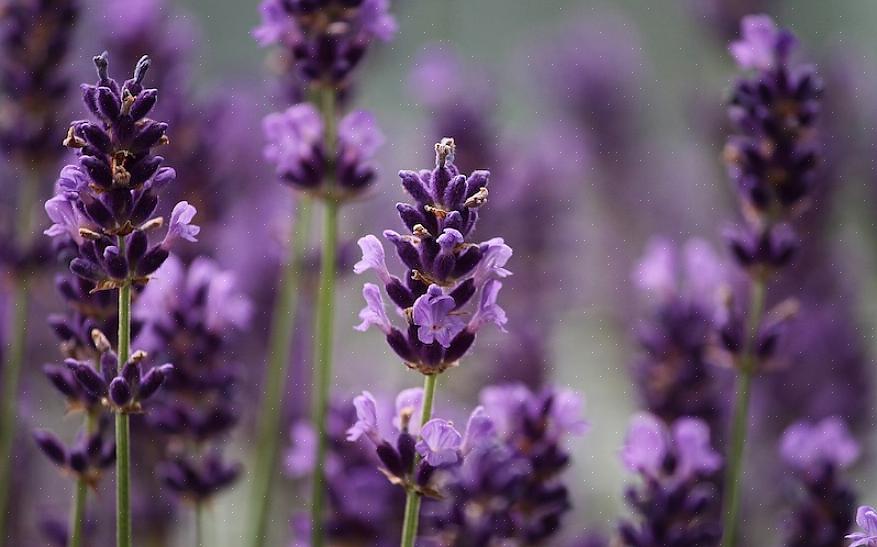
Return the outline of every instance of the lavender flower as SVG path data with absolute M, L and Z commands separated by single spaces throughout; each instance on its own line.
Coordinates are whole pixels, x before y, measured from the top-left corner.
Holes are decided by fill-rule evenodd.
M 657 239 L 651 242 L 635 274 L 635 282 L 651 306 L 650 316 L 638 329 L 638 340 L 642 351 L 634 366 L 634 374 L 645 409 L 670 424 L 683 417 L 695 417 L 705 421 L 715 435 L 723 431 L 722 420 L 726 405 L 720 396 L 717 374 L 713 367 L 716 329 L 721 310 L 719 300 L 720 288 L 726 281 L 727 275 L 717 256 L 705 241 L 691 240 L 680 250 L 669 241 Z
M 262 23 L 252 34 L 262 46 L 279 45 L 288 50 L 291 60 L 302 78 L 309 82 L 324 82 L 338 89 L 344 87 L 350 74 L 360 62 L 374 40 L 388 41 L 396 31 L 395 19 L 389 14 L 389 0 L 355 0 L 351 1 L 329 0 L 306 1 L 294 0 L 263 0 L 261 5 Z
M 80 433 L 72 447 L 66 447 L 60 439 L 51 432 L 44 430 L 37 430 L 33 432 L 33 438 L 45 456 L 62 470 L 78 479 L 82 479 L 90 487 L 95 488 L 104 471 L 115 463 L 115 443 L 111 438 L 107 438 L 107 430 L 105 426 L 108 422 L 104 421 L 96 432 L 89 434 Z
M 169 443 L 159 468 L 165 484 L 177 495 L 197 501 L 205 500 L 232 484 L 241 471 L 240 465 L 223 462 L 220 452 L 222 441 L 239 418 L 235 403 L 236 384 L 239 378 L 238 364 L 233 361 L 227 347 L 235 334 L 247 326 L 252 310 L 248 299 L 236 291 L 234 275 L 220 269 L 216 263 L 206 258 L 199 258 L 186 268 L 176 257 L 170 257 L 158 272 L 155 280 L 146 287 L 135 305 L 134 316 L 144 322 L 144 328 L 137 341 L 154 352 L 175 363 L 175 372 L 162 395 L 162 404 L 146 418 L 146 422 L 157 432 L 185 442 Z M 180 448 L 188 445 L 199 446 L 201 455 Z
M 480 447 L 491 443 L 494 430 L 481 407 L 477 408 L 470 417 L 465 432 L 461 434 L 450 421 L 439 419 L 430 419 L 420 429 L 412 419 L 420 405 L 422 389 L 410 389 L 400 393 L 396 400 L 396 414 L 394 418 L 392 432 L 382 431 L 381 423 L 385 421 L 378 413 L 378 403 L 371 393 L 365 392 L 354 399 L 357 421 L 348 429 L 347 441 L 357 441 L 365 436 L 375 447 L 382 466 L 381 471 L 395 484 L 401 485 L 406 489 L 433 496 L 437 495 L 436 487 L 430 482 L 436 470 L 458 465 L 463 462 L 467 454 Z M 421 458 L 415 467 L 415 454 L 419 454 Z
M 857 460 L 860 450 L 857 442 L 852 438 L 843 421 L 836 418 L 827 418 L 817 423 L 800 423 L 789 427 L 783 435 L 780 448 L 780 455 L 795 477 L 803 486 L 803 495 L 795 501 L 794 507 L 786 522 L 784 545 L 791 547 L 839 547 L 844 545 L 844 539 L 853 522 L 853 513 L 855 506 L 855 495 L 849 485 L 844 482 L 842 473 Z
M 360 194 L 368 188 L 375 178 L 377 171 L 372 159 L 384 140 L 372 115 L 364 111 L 353 112 L 341 119 L 338 129 L 337 142 L 332 147 L 336 157 L 328 158 L 323 120 L 315 107 L 307 102 L 291 106 L 286 112 L 269 114 L 264 120 L 263 127 L 267 142 L 264 153 L 266 158 L 276 165 L 278 178 L 299 190 L 338 200 L 348 199 Z M 332 187 L 326 185 L 326 171 L 330 169 L 334 170 Z
M 794 247 L 794 242 L 785 223 L 799 214 L 813 192 L 819 158 L 814 128 L 820 109 L 821 84 L 812 67 L 791 65 L 790 56 L 796 45 L 795 39 L 788 31 L 779 29 L 768 16 L 747 16 L 742 22 L 743 38 L 731 45 L 731 52 L 742 69 L 751 71 L 752 75 L 741 78 L 736 85 L 731 99 L 730 116 L 738 132 L 727 143 L 725 153 L 729 174 L 735 182 L 748 221 L 744 228 L 727 234 L 735 256 L 745 268 L 776 268 L 785 264 Z
M 697 418 L 683 418 L 675 421 L 669 429 L 655 416 L 643 412 L 632 419 L 621 455 L 624 466 L 642 477 L 642 484 L 627 489 L 625 498 L 639 516 L 639 522 L 623 521 L 619 528 L 622 544 L 634 547 L 682 547 L 717 544 L 721 531 L 717 516 L 718 498 L 713 480 L 722 467 L 722 457 L 711 447 L 709 427 Z
M 195 212 L 184 202 L 178 203 L 165 241 L 150 246 L 147 233 L 164 223 L 160 217 L 150 218 L 158 203 L 158 192 L 176 178 L 173 169 L 162 166 L 163 158 L 152 154 L 153 148 L 166 143 L 167 124 L 154 121 L 147 117 L 157 101 L 157 90 L 143 88 L 142 82 L 151 63 L 147 57 L 142 58 L 135 69 L 134 76 L 121 86 L 108 76 L 108 57 L 104 54 L 94 58 L 99 78 L 97 84 L 83 86 L 84 99 L 95 120 L 74 122 L 70 128 L 64 144 L 77 151 L 78 163 L 65 168 L 58 182 L 58 195 L 47 203 L 47 212 L 56 223 L 46 232 L 53 237 L 73 241 L 77 247 L 77 255 L 69 264 L 73 273 L 96 284 L 98 290 L 117 288 L 129 283 L 144 285 L 152 273 L 167 259 L 170 245 L 177 239 L 193 239 L 198 229 L 190 223 Z M 60 214 L 75 208 L 78 214 Z M 62 200 L 69 201 L 69 206 L 62 204 Z
M 854 541 L 848 547 L 874 547 L 877 543 L 877 510 L 869 506 L 862 506 L 857 509 L 856 523 L 864 532 L 856 532 L 848 535 L 846 538 Z
M 478 210 L 487 200 L 488 171 L 475 171 L 468 177 L 460 174 L 453 163 L 455 148 L 453 139 L 444 139 L 436 148 L 436 168 L 432 171 L 401 171 L 400 176 L 404 188 L 414 198 L 416 205 L 397 203 L 397 211 L 410 234 L 403 235 L 391 230 L 384 231 L 385 238 L 395 245 L 399 257 L 408 270 L 405 282 L 390 273 L 386 263 L 383 246 L 375 236 L 369 235 L 358 240 L 364 258 L 353 267 L 358 274 L 373 269 L 399 312 L 407 321 L 405 332 L 393 326 L 386 312 L 382 296 L 376 285 L 366 284 L 363 291 L 367 305 L 359 315 L 363 322 L 357 327 L 360 331 L 376 325 L 386 336 L 388 343 L 409 367 L 428 375 L 439 373 L 456 364 L 472 346 L 477 331 L 489 322 L 503 328 L 507 320 L 505 313 L 496 302 L 502 284 L 499 280 L 511 274 L 504 266 L 513 252 L 499 237 L 477 244 L 467 242 L 478 218 Z M 477 304 L 472 312 L 463 311 L 477 293 Z
M 443 500 L 426 504 L 427 538 L 441 539 L 442 544 L 490 545 L 507 539 L 529 545 L 544 542 L 559 530 L 561 516 L 570 509 L 569 495 L 560 475 L 569 463 L 570 456 L 563 444 L 569 436 L 582 434 L 588 427 L 582 416 L 583 402 L 579 396 L 568 390 L 547 390 L 536 394 L 520 384 L 486 387 L 480 395 L 483 410 L 473 413 L 466 431 L 484 428 L 495 441 L 470 451 L 461 465 L 442 472 Z M 468 440 L 464 437 L 463 442 L 464 451 Z M 451 444 L 457 440 L 452 435 Z

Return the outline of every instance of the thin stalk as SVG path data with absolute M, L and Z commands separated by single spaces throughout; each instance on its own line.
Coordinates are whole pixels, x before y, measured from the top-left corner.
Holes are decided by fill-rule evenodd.
M 312 418 L 318 434 L 316 458 L 312 486 L 311 529 L 311 547 L 322 547 L 323 543 L 324 465 L 327 447 L 326 419 L 331 381 L 331 367 L 333 332 L 337 231 L 338 204 L 332 201 L 327 201 L 324 210 L 324 229 L 322 245 L 320 283 L 316 321 L 315 382 L 312 400 L 313 405 Z
M 722 547 L 733 547 L 735 543 L 742 477 L 745 446 L 749 421 L 749 410 L 751 391 L 751 386 L 757 363 L 755 358 L 754 349 L 759 327 L 764 310 L 766 286 L 763 279 L 757 277 L 752 280 L 746 338 L 738 364 L 739 372 L 739 382 L 732 425 L 731 443 L 728 454 L 724 497 L 723 532 Z
M 84 521 L 87 504 L 88 485 L 85 479 L 81 477 L 75 482 L 73 504 L 70 516 L 70 535 L 68 543 L 68 547 L 81 547 L 83 538 Z M 86 433 L 91 434 L 96 430 L 97 424 L 97 417 L 90 412 L 87 412 L 85 421 L 86 425 Z
M 6 540 L 6 522 L 10 481 L 11 460 L 17 421 L 18 390 L 21 368 L 25 357 L 30 280 L 30 271 L 14 281 L 12 301 L 14 312 L 8 335 L 9 345 L 6 349 L 3 367 L 0 371 L 2 378 L 2 401 L 0 401 L 0 428 L 0 541 Z M 22 248 L 27 245 L 32 236 L 33 207 L 36 200 L 40 179 L 39 172 L 33 168 L 22 180 L 18 197 L 15 231 L 16 236 L 16 244 Z
M 311 218 L 311 199 L 303 196 L 298 204 L 298 213 L 289 238 L 289 253 L 280 283 L 278 296 L 273 314 L 269 344 L 270 352 L 267 371 L 264 383 L 264 393 L 259 412 L 253 491 L 251 505 L 253 509 L 251 543 L 252 547 L 262 547 L 267 542 L 267 532 L 271 508 L 272 488 L 276 467 L 279 440 L 284 436 L 280 432 L 285 389 L 291 352 L 289 340 L 295 326 L 300 274 L 299 268 L 309 237 Z
M 324 219 L 321 252 L 321 271 L 316 314 L 315 343 L 314 391 L 312 395 L 312 420 L 317 433 L 317 445 L 315 465 L 312 481 L 311 514 L 311 547 L 320 547 L 324 545 L 323 517 L 324 495 L 324 470 L 327 448 L 326 418 L 329 400 L 331 382 L 333 331 L 335 292 L 338 216 L 339 203 L 333 196 L 335 181 L 336 129 L 336 89 L 332 86 L 326 85 L 319 89 L 319 104 L 324 124 L 324 133 L 327 162 L 324 184 L 327 196 L 324 202 Z
M 129 420 L 128 414 L 121 412 L 117 412 L 115 417 L 117 454 L 116 463 L 117 547 L 131 547 L 132 543 L 131 528 L 130 498 L 130 443 Z M 131 290 L 130 283 L 126 283 L 119 289 L 118 324 L 118 358 L 121 366 L 128 361 L 130 354 L 130 322 Z M 120 251 L 124 254 L 125 241 L 120 236 L 119 241 Z
M 419 522 L 419 518 L 421 502 L 421 495 L 412 488 L 409 488 L 406 495 L 406 502 L 405 507 L 401 543 L 401 547 L 413 547 L 415 544 Z M 424 394 L 421 411 L 421 428 L 431 417 L 436 386 L 438 375 L 426 375 L 424 382 Z M 412 477 L 420 459 L 419 455 L 416 455 L 414 464 L 411 471 Z
M 203 503 L 199 501 L 195 505 L 195 543 L 196 547 L 204 547 L 203 523 L 204 515 Z

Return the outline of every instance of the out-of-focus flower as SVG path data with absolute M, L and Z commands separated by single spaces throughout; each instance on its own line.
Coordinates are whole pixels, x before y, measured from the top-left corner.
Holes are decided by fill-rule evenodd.
M 623 521 L 619 527 L 621 543 L 633 547 L 685 547 L 693 545 L 713 545 L 720 538 L 721 530 L 717 513 L 719 502 L 714 482 L 723 465 L 722 458 L 711 446 L 709 427 L 701 420 L 694 418 L 682 418 L 672 423 L 669 428 L 654 416 L 643 412 L 632 419 L 621 455 L 622 461 L 628 469 L 640 475 L 643 479 L 641 484 L 627 489 L 626 496 L 628 503 L 638 516 L 638 521 Z
M 864 532 L 857 532 L 847 535 L 845 539 L 853 540 L 849 547 L 874 547 L 877 543 L 877 510 L 869 506 L 862 506 L 857 509 L 856 523 Z

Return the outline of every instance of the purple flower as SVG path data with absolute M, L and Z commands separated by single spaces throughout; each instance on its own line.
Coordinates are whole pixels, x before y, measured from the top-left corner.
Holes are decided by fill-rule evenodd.
M 651 478 L 659 478 L 667 472 L 665 465 L 668 455 L 673 454 L 676 462 L 672 473 L 674 480 L 687 481 L 699 476 L 707 476 L 719 470 L 722 464 L 721 456 L 710 446 L 710 430 L 703 421 L 691 418 L 682 418 L 674 422 L 670 430 L 652 414 L 640 413 L 632 419 L 621 455 L 622 460 L 627 468 Z
M 192 242 L 198 242 L 196 237 L 200 231 L 200 227 L 191 223 L 194 217 L 197 212 L 195 208 L 186 201 L 183 201 L 176 204 L 171 214 L 169 227 L 165 238 L 162 243 L 163 248 L 168 249 L 178 240 L 181 239 Z
M 785 463 L 797 472 L 812 477 L 820 476 L 827 466 L 839 471 L 847 469 L 859 458 L 860 446 L 851 435 L 846 425 L 840 418 L 830 417 L 815 423 L 800 422 L 791 426 L 784 432 L 781 441 L 780 453 Z
M 362 259 L 354 265 L 354 272 L 359 275 L 370 269 L 374 270 L 383 283 L 388 284 L 391 280 L 391 276 L 387 267 L 384 250 L 383 246 L 376 236 L 372 235 L 366 235 L 358 240 L 358 244 L 362 252 Z
M 389 335 L 392 329 L 392 325 L 386 313 L 382 295 L 379 287 L 370 283 L 363 285 L 362 293 L 366 303 L 366 307 L 359 312 L 359 318 L 363 321 L 354 328 L 360 331 L 365 331 L 372 325 L 376 326 L 385 333 Z
M 784 63 L 796 44 L 794 36 L 787 31 L 778 28 L 771 17 L 767 15 L 750 15 L 743 18 L 741 23 L 742 39 L 731 44 L 729 48 L 731 53 L 741 68 L 746 69 L 770 70 Z
M 622 461 L 629 470 L 651 477 L 659 476 L 666 456 L 667 448 L 666 430 L 664 425 L 652 415 L 647 413 L 642 413 L 633 417 L 629 426 L 621 454 Z
M 477 267 L 474 274 L 475 284 L 478 288 L 482 286 L 491 279 L 501 279 L 510 276 L 512 273 L 504 267 L 513 254 L 512 248 L 505 244 L 503 238 L 493 238 L 482 244 L 482 258 Z
M 45 210 L 48 216 L 54 223 L 51 227 L 45 230 L 44 234 L 54 238 L 64 237 L 68 237 L 78 245 L 82 244 L 84 241 L 79 228 L 87 228 L 91 229 L 91 223 L 88 222 L 69 199 L 62 195 L 56 195 L 45 203 Z
M 483 448 L 490 445 L 496 438 L 496 428 L 492 419 L 487 415 L 483 406 L 478 406 L 471 414 L 468 420 L 466 428 L 460 448 L 462 454 L 466 455 L 473 450 Z
M 263 128 L 267 143 L 264 150 L 265 158 L 275 165 L 278 178 L 300 190 L 323 195 L 332 192 L 332 197 L 349 198 L 364 191 L 375 178 L 377 171 L 372 159 L 383 142 L 383 138 L 372 115 L 363 111 L 354 111 L 339 121 L 335 158 L 328 158 L 325 146 L 324 125 L 318 110 L 311 103 L 302 103 L 293 106 L 283 112 L 270 114 L 263 120 Z M 331 187 L 325 185 L 326 173 L 330 168 L 334 168 L 334 181 Z
M 869 506 L 862 506 L 858 508 L 856 516 L 856 523 L 864 532 L 855 532 L 846 536 L 846 539 L 853 540 L 849 547 L 873 547 L 877 546 L 877 510 Z
M 506 332 L 504 326 L 507 322 L 507 317 L 505 311 L 497 304 L 497 300 L 499 291 L 502 287 L 502 283 L 491 278 L 484 286 L 482 290 L 479 306 L 467 326 L 467 329 L 472 332 L 477 332 L 485 323 L 494 323 L 502 332 Z
M 354 398 L 353 403 L 356 409 L 357 421 L 347 430 L 347 441 L 356 441 L 364 435 L 376 445 L 380 444 L 382 440 L 378 431 L 377 404 L 373 395 L 367 391 Z
M 682 418 L 674 422 L 672 426 L 672 438 L 676 448 L 678 463 L 678 474 L 682 477 L 691 477 L 700 475 L 707 476 L 718 471 L 722 466 L 722 457 L 711 447 L 709 427 L 702 420 L 691 418 Z
M 441 419 L 433 419 L 425 423 L 421 431 L 421 438 L 416 447 L 417 452 L 425 459 L 428 464 L 434 467 L 439 467 L 457 463 L 460 459 L 460 450 L 462 443 L 462 435 L 454 428 L 452 423 Z
M 413 304 L 413 323 L 418 326 L 418 339 L 426 345 L 437 341 L 442 347 L 449 348 L 455 336 L 465 328 L 465 322 L 457 315 L 453 313 L 457 305 L 453 298 L 444 294 L 441 287 L 432 284 L 426 293 L 418 298 Z M 503 311 L 495 305 L 495 293 L 492 307 L 486 313 L 492 313 L 496 316 L 496 310 Z M 501 325 L 500 319 L 498 316 L 495 321 Z M 501 318 L 503 323 L 505 318 L 503 313 Z

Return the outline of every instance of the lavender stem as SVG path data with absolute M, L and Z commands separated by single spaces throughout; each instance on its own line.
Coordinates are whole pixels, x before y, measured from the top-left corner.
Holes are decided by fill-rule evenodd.
M 270 353 L 268 368 L 264 383 L 265 391 L 259 414 L 259 429 L 256 443 L 256 458 L 252 505 L 256 511 L 253 520 L 252 547 L 260 547 L 266 543 L 272 493 L 271 487 L 275 474 L 283 405 L 283 398 L 288 372 L 291 350 L 289 338 L 295 327 L 297 294 L 299 289 L 299 265 L 309 238 L 311 219 L 311 199 L 302 195 L 298 203 L 298 215 L 292 226 L 292 233 L 289 240 L 290 250 L 283 272 L 276 306 L 273 312 L 269 345 Z
M 117 547 L 132 547 L 131 529 L 130 498 L 129 484 L 130 474 L 129 415 L 120 411 L 115 416 L 117 457 L 116 462 L 117 527 Z M 126 282 L 119 290 L 118 356 L 119 363 L 126 363 L 130 355 L 130 323 L 131 289 L 130 283 Z M 119 248 L 124 256 L 126 243 L 123 237 L 118 237 Z
M 328 166 L 325 185 L 331 194 L 324 202 L 324 220 L 321 255 L 320 281 L 316 314 L 316 335 L 313 402 L 312 417 L 315 429 L 318 433 L 316 458 L 312 484 L 311 513 L 311 547 L 323 547 L 324 467 L 327 449 L 327 438 L 326 421 L 331 383 L 332 352 L 338 227 L 338 214 L 339 202 L 332 198 L 331 191 L 335 184 L 334 163 Z M 320 109 L 324 120 L 326 157 L 334 159 L 336 152 L 336 91 L 333 86 L 327 85 L 320 89 Z
M 764 280 L 755 276 L 752 280 L 748 319 L 746 344 L 740 358 L 739 369 L 740 373 L 736 402 L 732 424 L 731 442 L 727 459 L 727 472 L 723 504 L 724 510 L 722 547 L 734 547 L 743 465 L 744 452 L 749 420 L 749 408 L 752 378 L 755 371 L 755 361 L 754 348 L 759 326 L 764 309 L 766 284 Z
M 414 547 L 418 529 L 420 508 L 421 504 L 421 496 L 414 489 L 409 488 L 406 495 L 406 501 L 402 532 L 401 547 Z M 431 419 L 434 397 L 438 375 L 434 374 L 432 375 L 426 375 L 424 381 L 424 393 L 421 411 L 421 427 Z M 417 455 L 415 460 L 411 475 L 414 476 L 413 470 L 416 468 L 421 456 Z

